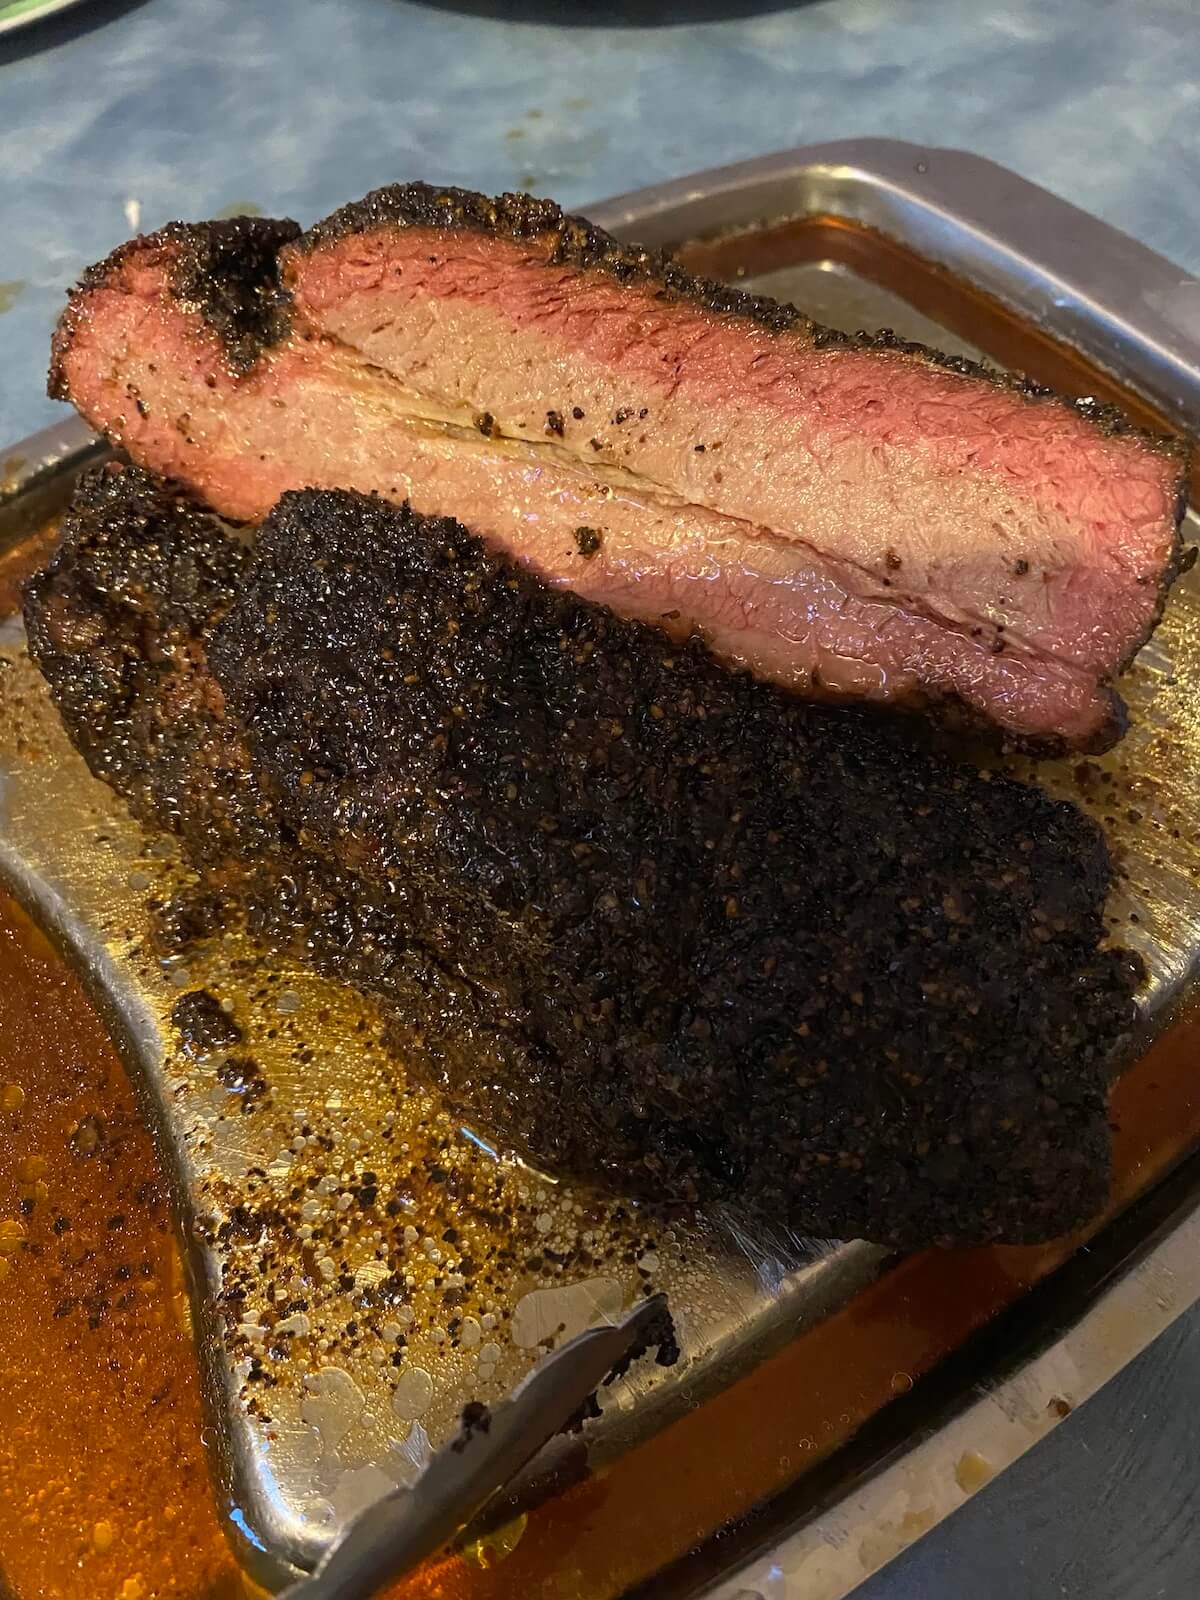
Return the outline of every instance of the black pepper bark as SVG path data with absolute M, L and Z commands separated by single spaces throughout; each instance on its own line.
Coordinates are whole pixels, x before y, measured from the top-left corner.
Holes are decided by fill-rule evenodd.
M 717 665 L 705 651 L 555 590 L 494 555 L 458 525 L 349 493 L 288 494 L 265 524 L 256 553 L 232 558 L 222 599 L 200 587 L 184 641 L 192 538 L 171 541 L 162 519 L 209 522 L 144 475 L 126 470 L 83 486 L 55 564 L 29 591 L 29 636 L 77 744 L 144 817 L 180 831 L 192 858 L 239 897 L 256 929 L 384 1002 L 396 1048 L 469 1118 L 550 1168 L 656 1200 L 728 1199 L 806 1232 L 899 1244 L 1050 1237 L 1092 1216 L 1107 1193 L 1106 1085 L 1134 1018 L 1132 960 L 1101 946 L 1110 865 L 1100 832 L 1073 807 L 912 747 L 900 730 L 861 714 L 805 705 Z M 175 666 L 98 678 L 87 653 L 114 638 L 150 663 L 170 636 Z M 181 723 L 129 701 L 166 695 L 191 709 Z M 95 727 L 142 746 L 115 759 Z M 123 525 L 116 504 L 124 482 L 131 510 Z
M 227 537 L 222 525 L 150 473 L 113 463 L 86 475 L 77 489 L 74 509 L 65 520 L 62 546 L 48 568 L 29 582 L 26 591 L 26 619 L 31 651 L 48 676 L 64 721 L 94 773 L 123 795 L 142 821 L 193 835 L 193 848 L 217 865 L 257 839 L 263 848 L 278 835 L 255 786 L 242 736 L 235 723 L 224 717 L 221 691 L 204 668 L 203 639 L 226 607 L 249 560 L 248 547 Z
M 264 347 L 282 341 L 290 328 L 290 302 L 279 281 L 280 249 L 300 236 L 298 223 L 248 216 L 196 225 L 174 224 L 173 238 L 178 242 L 171 281 L 180 300 L 197 308 L 222 339 L 235 371 L 248 371 Z
M 173 222 L 151 235 L 130 240 L 83 274 L 53 337 L 48 392 L 52 398 L 70 400 L 61 367 L 61 356 L 74 336 L 79 312 L 88 291 L 105 285 L 128 259 L 149 250 L 158 251 L 169 264 L 171 288 L 184 306 L 198 311 L 220 337 L 229 366 L 236 372 L 248 372 L 265 348 L 281 341 L 289 332 L 291 316 L 290 299 L 280 284 L 280 250 L 300 236 L 300 225 L 290 220 L 247 216 L 202 223 Z

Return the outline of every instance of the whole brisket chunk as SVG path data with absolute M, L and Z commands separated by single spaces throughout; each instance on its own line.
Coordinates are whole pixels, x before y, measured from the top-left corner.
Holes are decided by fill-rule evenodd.
M 298 237 L 294 225 L 258 221 L 173 227 L 124 247 L 85 277 L 56 337 L 52 386 L 141 463 L 182 480 L 222 515 L 257 521 L 288 487 L 343 487 L 376 492 L 430 514 L 453 514 L 541 576 L 634 617 L 699 631 L 722 658 L 806 695 L 912 704 L 944 700 L 1042 747 L 1101 748 L 1120 734 L 1122 706 L 1109 685 L 1152 630 L 1177 567 L 1186 449 L 1127 427 L 1115 414 L 885 336 L 849 338 L 819 327 L 793 308 L 694 278 L 663 255 L 621 243 L 546 201 L 408 184 L 378 191 Z
M 1072 807 L 926 754 L 872 718 L 803 704 L 714 662 L 706 651 L 543 584 L 455 524 L 351 493 L 289 493 L 268 519 L 251 556 L 167 486 L 129 468 L 93 477 L 81 487 L 56 564 L 30 588 L 29 638 L 79 748 L 146 818 L 181 833 L 193 858 L 248 905 L 256 927 L 385 1002 L 398 1048 L 467 1118 L 551 1168 L 658 1200 L 731 1199 L 806 1232 L 910 1245 L 949 1240 L 1041 1240 L 1087 1219 L 1107 1192 L 1106 1082 L 1134 1015 L 1132 963 L 1101 945 L 1109 865 L 1100 833 Z

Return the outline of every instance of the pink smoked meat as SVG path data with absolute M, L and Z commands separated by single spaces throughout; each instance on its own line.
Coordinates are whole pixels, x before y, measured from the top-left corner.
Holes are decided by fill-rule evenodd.
M 890 338 L 847 337 L 816 326 L 794 309 L 691 277 L 666 257 L 620 243 L 545 201 L 408 185 L 379 191 L 309 231 L 258 219 L 172 227 L 121 247 L 75 289 L 56 336 L 51 387 L 140 464 L 183 482 L 223 516 L 254 522 L 289 488 L 342 486 L 409 501 L 422 514 L 454 516 L 549 580 L 631 616 L 702 634 L 721 657 L 801 693 L 902 703 L 953 702 L 1035 747 L 1101 749 L 1120 734 L 1123 707 L 1110 685 L 1151 632 L 1178 567 L 1186 449 L 1132 429 L 1116 415 Z

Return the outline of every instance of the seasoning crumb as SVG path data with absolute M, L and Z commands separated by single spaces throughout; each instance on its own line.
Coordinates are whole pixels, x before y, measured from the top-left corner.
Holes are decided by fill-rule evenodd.
M 208 990 L 193 990 L 181 996 L 172 1009 L 171 1019 L 181 1037 L 186 1054 L 195 1058 L 242 1041 L 243 1031 L 238 1023 L 226 1013 L 220 1001 Z

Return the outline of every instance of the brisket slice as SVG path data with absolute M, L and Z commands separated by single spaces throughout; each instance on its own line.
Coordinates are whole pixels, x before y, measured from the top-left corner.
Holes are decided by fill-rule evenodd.
M 1134 1018 L 1132 961 L 1101 945 L 1110 866 L 1100 832 L 1073 807 L 914 748 L 892 724 L 803 702 L 718 665 L 706 651 L 546 585 L 450 522 L 346 492 L 288 493 L 266 521 L 253 555 L 166 485 L 135 469 L 111 468 L 83 482 L 56 559 L 27 594 L 29 641 L 79 749 L 148 822 L 174 830 L 211 882 L 236 890 L 258 930 L 384 1002 L 398 1051 L 469 1120 L 548 1168 L 655 1200 L 729 1199 L 817 1236 L 861 1236 L 904 1246 L 951 1240 L 1040 1240 L 1085 1221 L 1106 1196 L 1106 1083 Z
M 82 280 L 57 333 L 51 386 L 141 463 L 183 481 L 223 515 L 257 521 L 287 488 L 339 486 L 377 492 L 431 514 L 454 514 L 544 577 L 628 615 L 699 631 L 723 658 L 802 693 L 905 703 L 955 701 L 1009 733 L 1052 747 L 1101 748 L 1121 731 L 1121 706 L 1109 685 L 1151 631 L 1178 565 L 1185 450 L 1126 427 L 1114 414 L 887 337 L 847 338 L 816 326 L 794 309 L 693 278 L 666 257 L 620 243 L 544 201 L 411 185 L 381 190 L 300 236 L 295 225 L 254 220 L 172 228 L 124 246 Z

